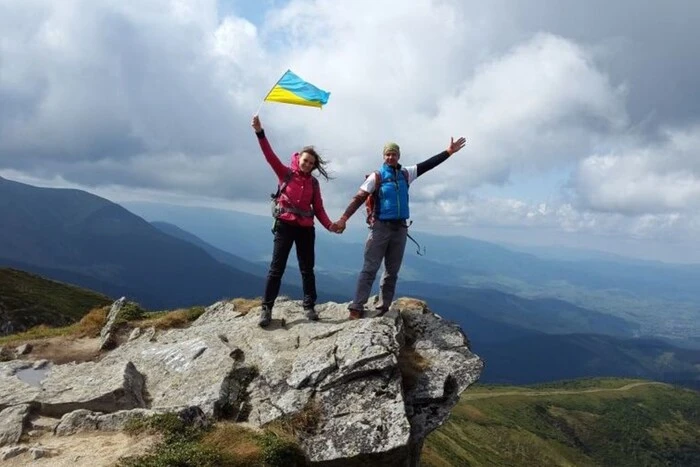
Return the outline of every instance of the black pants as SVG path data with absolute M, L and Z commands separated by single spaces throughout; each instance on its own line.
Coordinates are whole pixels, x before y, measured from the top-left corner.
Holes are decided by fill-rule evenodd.
M 274 236 L 274 245 L 272 259 L 268 275 L 262 305 L 271 309 L 279 293 L 281 282 L 286 266 L 289 254 L 294 243 L 296 247 L 296 253 L 302 278 L 304 298 L 303 305 L 304 309 L 314 307 L 317 298 L 314 269 L 315 257 L 315 227 L 302 227 L 284 222 L 278 221 Z

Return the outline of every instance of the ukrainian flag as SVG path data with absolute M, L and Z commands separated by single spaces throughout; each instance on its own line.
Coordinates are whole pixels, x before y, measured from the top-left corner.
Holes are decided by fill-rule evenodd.
M 275 102 L 316 107 L 320 108 L 327 103 L 330 93 L 320 89 L 302 79 L 289 70 L 287 70 L 280 79 L 265 97 L 264 101 Z

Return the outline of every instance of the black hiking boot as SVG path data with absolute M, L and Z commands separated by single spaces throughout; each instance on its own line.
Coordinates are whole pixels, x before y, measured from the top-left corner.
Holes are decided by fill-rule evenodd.
M 304 312 L 307 319 L 311 321 L 317 321 L 320 319 L 315 309 L 315 307 L 306 307 L 308 308 L 304 308 Z
M 262 308 L 258 325 L 263 328 L 267 327 L 271 322 L 272 316 L 272 309 L 268 307 L 264 306 Z

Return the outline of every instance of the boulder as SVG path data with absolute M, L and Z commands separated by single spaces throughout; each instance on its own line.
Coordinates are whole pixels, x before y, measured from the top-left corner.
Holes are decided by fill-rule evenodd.
M 17 356 L 21 356 L 29 354 L 33 350 L 33 346 L 29 343 L 26 343 L 19 346 L 15 349 L 15 353 Z
M 116 344 L 114 331 L 116 326 L 116 322 L 123 306 L 126 302 L 126 297 L 122 297 L 113 303 L 107 316 L 105 324 L 100 332 L 100 350 L 110 349 Z
M 30 413 L 30 406 L 27 404 L 20 404 L 6 408 L 0 412 L 0 446 L 13 445 L 18 442 L 22 434 Z

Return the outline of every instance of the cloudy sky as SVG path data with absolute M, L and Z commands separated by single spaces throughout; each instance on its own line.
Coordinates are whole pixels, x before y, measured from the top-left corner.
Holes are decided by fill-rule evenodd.
M 541 1 L 389 0 L 262 0 L 0 0 L 0 176 L 37 185 L 79 187 L 116 201 L 151 200 L 216 206 L 267 214 L 266 199 L 276 183 L 257 146 L 249 122 L 267 91 L 287 68 L 332 94 L 324 110 L 268 103 L 259 112 L 273 146 L 284 161 L 303 145 L 314 144 L 330 161 L 335 180 L 321 184 L 330 216 L 336 219 L 367 173 L 379 166 L 384 141 L 397 141 L 402 147 L 402 162 L 411 165 L 446 148 L 451 136 L 466 136 L 467 147 L 412 186 L 412 215 L 417 229 L 516 243 L 578 245 L 637 257 L 700 263 L 700 69 L 695 50 L 700 42 L 700 3 L 692 0 Z M 363 225 L 362 215 L 355 215 L 350 224 Z

